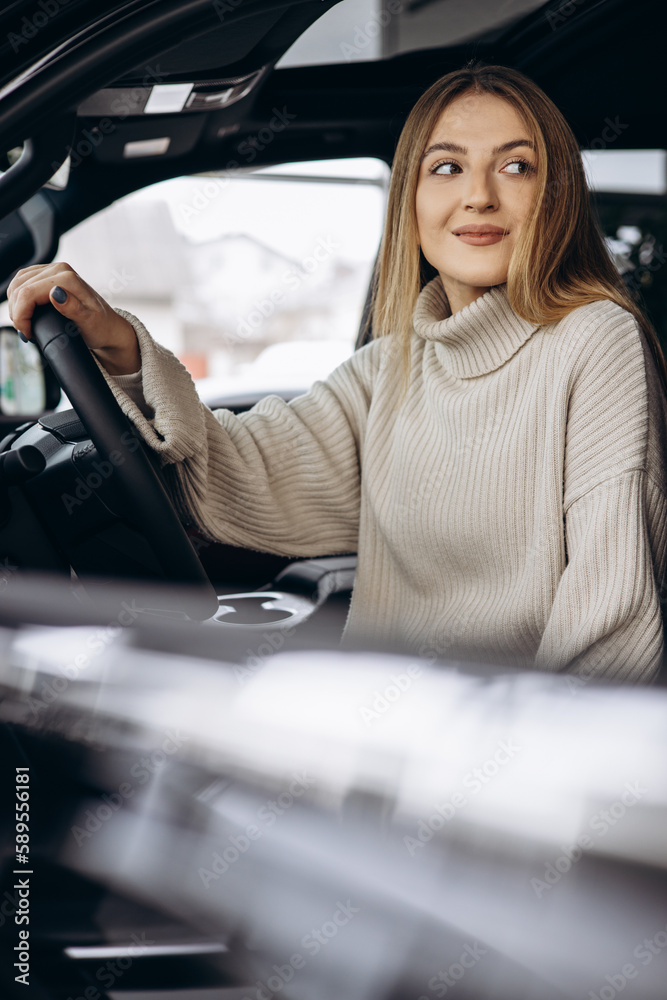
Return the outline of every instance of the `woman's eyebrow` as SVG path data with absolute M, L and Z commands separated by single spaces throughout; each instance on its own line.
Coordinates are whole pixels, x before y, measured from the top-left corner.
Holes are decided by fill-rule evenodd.
M 430 145 L 422 156 L 422 160 L 431 153 L 438 151 L 445 151 L 455 153 L 462 155 L 467 155 L 468 151 L 467 147 L 462 147 L 455 143 L 447 142 L 441 142 Z M 491 155 L 495 155 L 506 152 L 515 148 L 525 146 L 535 151 L 535 145 L 530 139 L 515 139 L 496 147 L 491 150 Z

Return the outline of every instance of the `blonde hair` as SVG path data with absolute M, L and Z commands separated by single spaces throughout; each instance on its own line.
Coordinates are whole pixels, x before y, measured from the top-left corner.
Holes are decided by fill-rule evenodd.
M 560 111 L 539 87 L 522 73 L 504 66 L 472 63 L 437 80 L 419 99 L 408 116 L 397 145 L 389 191 L 386 221 L 368 319 L 375 336 L 391 334 L 402 341 L 405 375 L 407 381 L 413 311 L 420 290 L 438 273 L 421 254 L 416 217 L 416 193 L 422 155 L 443 111 L 456 98 L 466 93 L 491 94 L 509 102 L 529 128 L 537 153 L 536 194 L 531 213 L 521 231 L 510 260 L 507 279 L 507 295 L 514 313 L 537 326 L 560 320 L 579 305 L 610 298 L 632 314 L 645 334 L 663 381 L 667 386 L 667 367 L 655 330 L 624 284 L 608 252 L 592 208 L 578 143 Z

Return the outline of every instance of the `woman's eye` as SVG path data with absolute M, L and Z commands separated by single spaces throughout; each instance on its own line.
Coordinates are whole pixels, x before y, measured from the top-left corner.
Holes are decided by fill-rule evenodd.
M 443 175 L 451 175 L 455 172 L 461 169 L 458 164 L 457 164 L 452 161 L 442 161 L 435 164 L 431 169 L 431 173 Z
M 509 162 L 503 169 L 508 173 L 521 175 L 522 174 L 526 174 L 530 172 L 534 169 L 532 164 L 525 160 L 518 160 Z

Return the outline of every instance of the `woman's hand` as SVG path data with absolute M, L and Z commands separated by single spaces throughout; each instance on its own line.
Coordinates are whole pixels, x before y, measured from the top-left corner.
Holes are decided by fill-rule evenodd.
M 15 328 L 27 339 L 31 339 L 32 333 L 31 321 L 35 307 L 50 302 L 61 315 L 75 322 L 88 347 L 93 351 L 109 373 L 113 375 L 127 374 L 137 371 L 141 366 L 141 358 L 136 335 L 131 325 L 114 311 L 112 307 L 66 263 L 54 263 L 46 265 L 37 265 L 19 270 L 9 285 L 7 294 L 11 321 Z

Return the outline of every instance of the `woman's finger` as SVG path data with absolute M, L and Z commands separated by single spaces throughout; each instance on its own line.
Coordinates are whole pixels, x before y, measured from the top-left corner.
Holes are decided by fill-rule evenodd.
M 50 302 L 63 316 L 76 322 L 89 318 L 91 310 L 83 303 L 73 288 L 65 288 L 65 284 L 74 284 L 68 275 L 59 277 L 60 284 L 50 275 L 34 277 L 23 283 L 14 291 L 10 304 L 10 314 L 13 325 L 29 340 L 32 334 L 32 319 L 35 307 Z
M 19 288 L 35 277 L 54 275 L 62 276 L 64 272 L 69 271 L 76 273 L 68 264 L 61 262 L 57 262 L 45 265 L 33 265 L 19 270 L 10 283 L 7 289 L 7 296 L 9 300 L 15 295 Z

